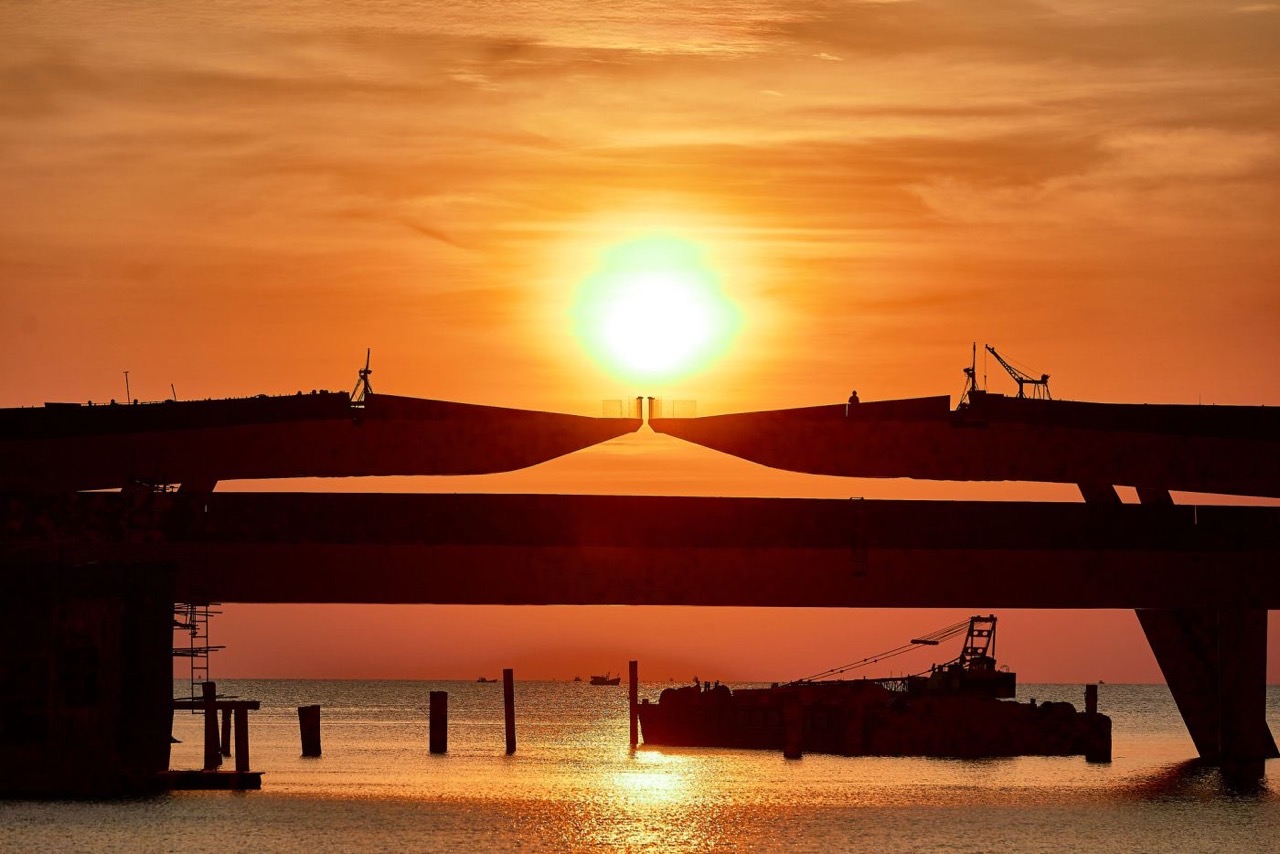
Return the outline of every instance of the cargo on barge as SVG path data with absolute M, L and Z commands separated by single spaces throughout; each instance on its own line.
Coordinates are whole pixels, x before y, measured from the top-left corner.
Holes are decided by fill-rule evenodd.
M 1016 702 L 1016 673 L 997 668 L 994 653 L 996 617 L 976 616 L 967 621 L 966 641 L 959 657 L 919 675 L 886 679 L 831 679 L 826 677 L 924 645 L 931 645 L 966 628 L 965 622 L 943 629 L 895 650 L 812 677 L 767 688 L 731 688 L 713 682 L 663 690 L 657 703 L 644 700 L 637 709 L 645 745 L 780 750 L 795 757 L 805 751 L 850 756 L 910 756 L 976 758 L 1027 755 L 1084 755 L 1090 762 L 1111 760 L 1111 719 L 1096 710 L 1096 686 L 1086 686 L 1084 712 L 1065 702 Z

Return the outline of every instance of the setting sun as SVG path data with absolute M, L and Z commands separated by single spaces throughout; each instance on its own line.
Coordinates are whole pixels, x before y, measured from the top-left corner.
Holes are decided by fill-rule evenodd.
M 737 329 L 737 309 L 720 291 L 718 274 L 705 263 L 702 252 L 694 243 L 673 237 L 653 236 L 630 241 L 610 249 L 582 286 L 574 305 L 577 337 L 597 361 L 610 372 L 630 380 L 668 380 L 696 371 L 725 350 Z

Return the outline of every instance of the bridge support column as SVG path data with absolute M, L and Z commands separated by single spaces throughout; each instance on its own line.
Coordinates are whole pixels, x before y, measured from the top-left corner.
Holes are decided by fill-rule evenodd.
M 0 587 L 0 798 L 110 797 L 148 792 L 162 787 L 161 773 L 168 768 L 172 714 L 172 576 L 169 567 L 104 565 L 74 568 L 44 564 L 7 571 Z
M 1222 607 L 1186 609 L 1137 609 L 1136 614 L 1198 752 L 1203 762 L 1218 765 L 1227 780 L 1247 785 L 1264 777 L 1264 760 L 1280 756 L 1266 720 L 1267 609 L 1247 607 Z M 1110 484 L 1078 484 L 1086 504 L 1118 506 L 1122 500 Z M 1172 506 L 1171 493 L 1162 488 L 1138 487 L 1138 498 L 1143 505 Z
M 1260 608 L 1226 607 L 1202 609 L 1140 609 L 1136 613 L 1202 761 L 1221 766 L 1226 776 L 1243 781 L 1261 779 L 1264 759 L 1280 756 L 1265 717 L 1265 690 L 1267 635 L 1267 610 Z

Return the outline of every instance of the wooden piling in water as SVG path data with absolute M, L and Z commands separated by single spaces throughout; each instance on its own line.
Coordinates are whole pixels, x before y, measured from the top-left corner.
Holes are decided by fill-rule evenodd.
M 444 691 L 431 691 L 429 695 L 429 753 L 434 754 L 447 754 L 448 734 L 448 693 Z
M 511 756 L 516 750 L 515 722 L 514 705 L 514 684 L 513 669 L 507 668 L 503 670 L 503 687 L 506 745 L 506 753 Z
M 632 659 L 629 663 L 629 743 L 631 748 L 635 748 L 638 744 L 638 661 Z
M 229 708 L 223 708 L 221 712 L 221 735 L 220 739 L 221 753 L 222 757 L 228 757 L 232 755 L 232 725 L 231 712 Z
M 1089 714 L 1096 714 L 1098 705 L 1098 688 L 1097 684 L 1089 684 L 1085 686 L 1085 711 Z
M 216 705 L 216 683 L 211 681 L 201 682 L 204 719 L 204 771 L 214 771 L 222 765 L 222 754 L 218 721 L 218 713 Z
M 248 717 L 248 708 L 243 705 L 236 705 L 234 709 L 234 719 L 235 763 L 236 771 L 240 773 L 246 773 L 250 772 Z
M 318 757 L 322 756 L 320 725 L 320 714 L 321 706 L 314 705 L 298 706 L 298 713 L 302 753 L 302 757 Z
M 173 710 L 184 710 L 205 715 L 205 755 L 206 767 L 202 770 L 175 770 L 164 772 L 162 782 L 174 789 L 260 789 L 261 772 L 250 772 L 248 712 L 261 708 L 257 700 L 217 699 L 215 682 L 202 683 L 202 697 L 190 699 L 174 699 Z M 235 759 L 235 771 L 221 770 L 215 765 L 209 768 L 210 759 L 221 764 L 223 750 L 232 742 Z M 219 738 L 218 711 L 229 711 L 234 715 L 226 730 L 228 734 L 224 740 Z

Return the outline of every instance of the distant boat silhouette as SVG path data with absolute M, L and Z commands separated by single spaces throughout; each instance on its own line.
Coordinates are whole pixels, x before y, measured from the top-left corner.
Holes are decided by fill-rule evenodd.
M 581 677 L 579 676 L 575 676 L 573 680 L 571 681 L 579 683 L 583 681 Z
M 494 683 L 498 680 L 491 678 L 487 678 L 482 676 L 475 680 L 479 683 Z
M 611 676 L 608 671 L 605 675 L 593 675 L 590 679 L 590 684 L 595 685 L 619 685 L 621 680 L 621 676 Z

